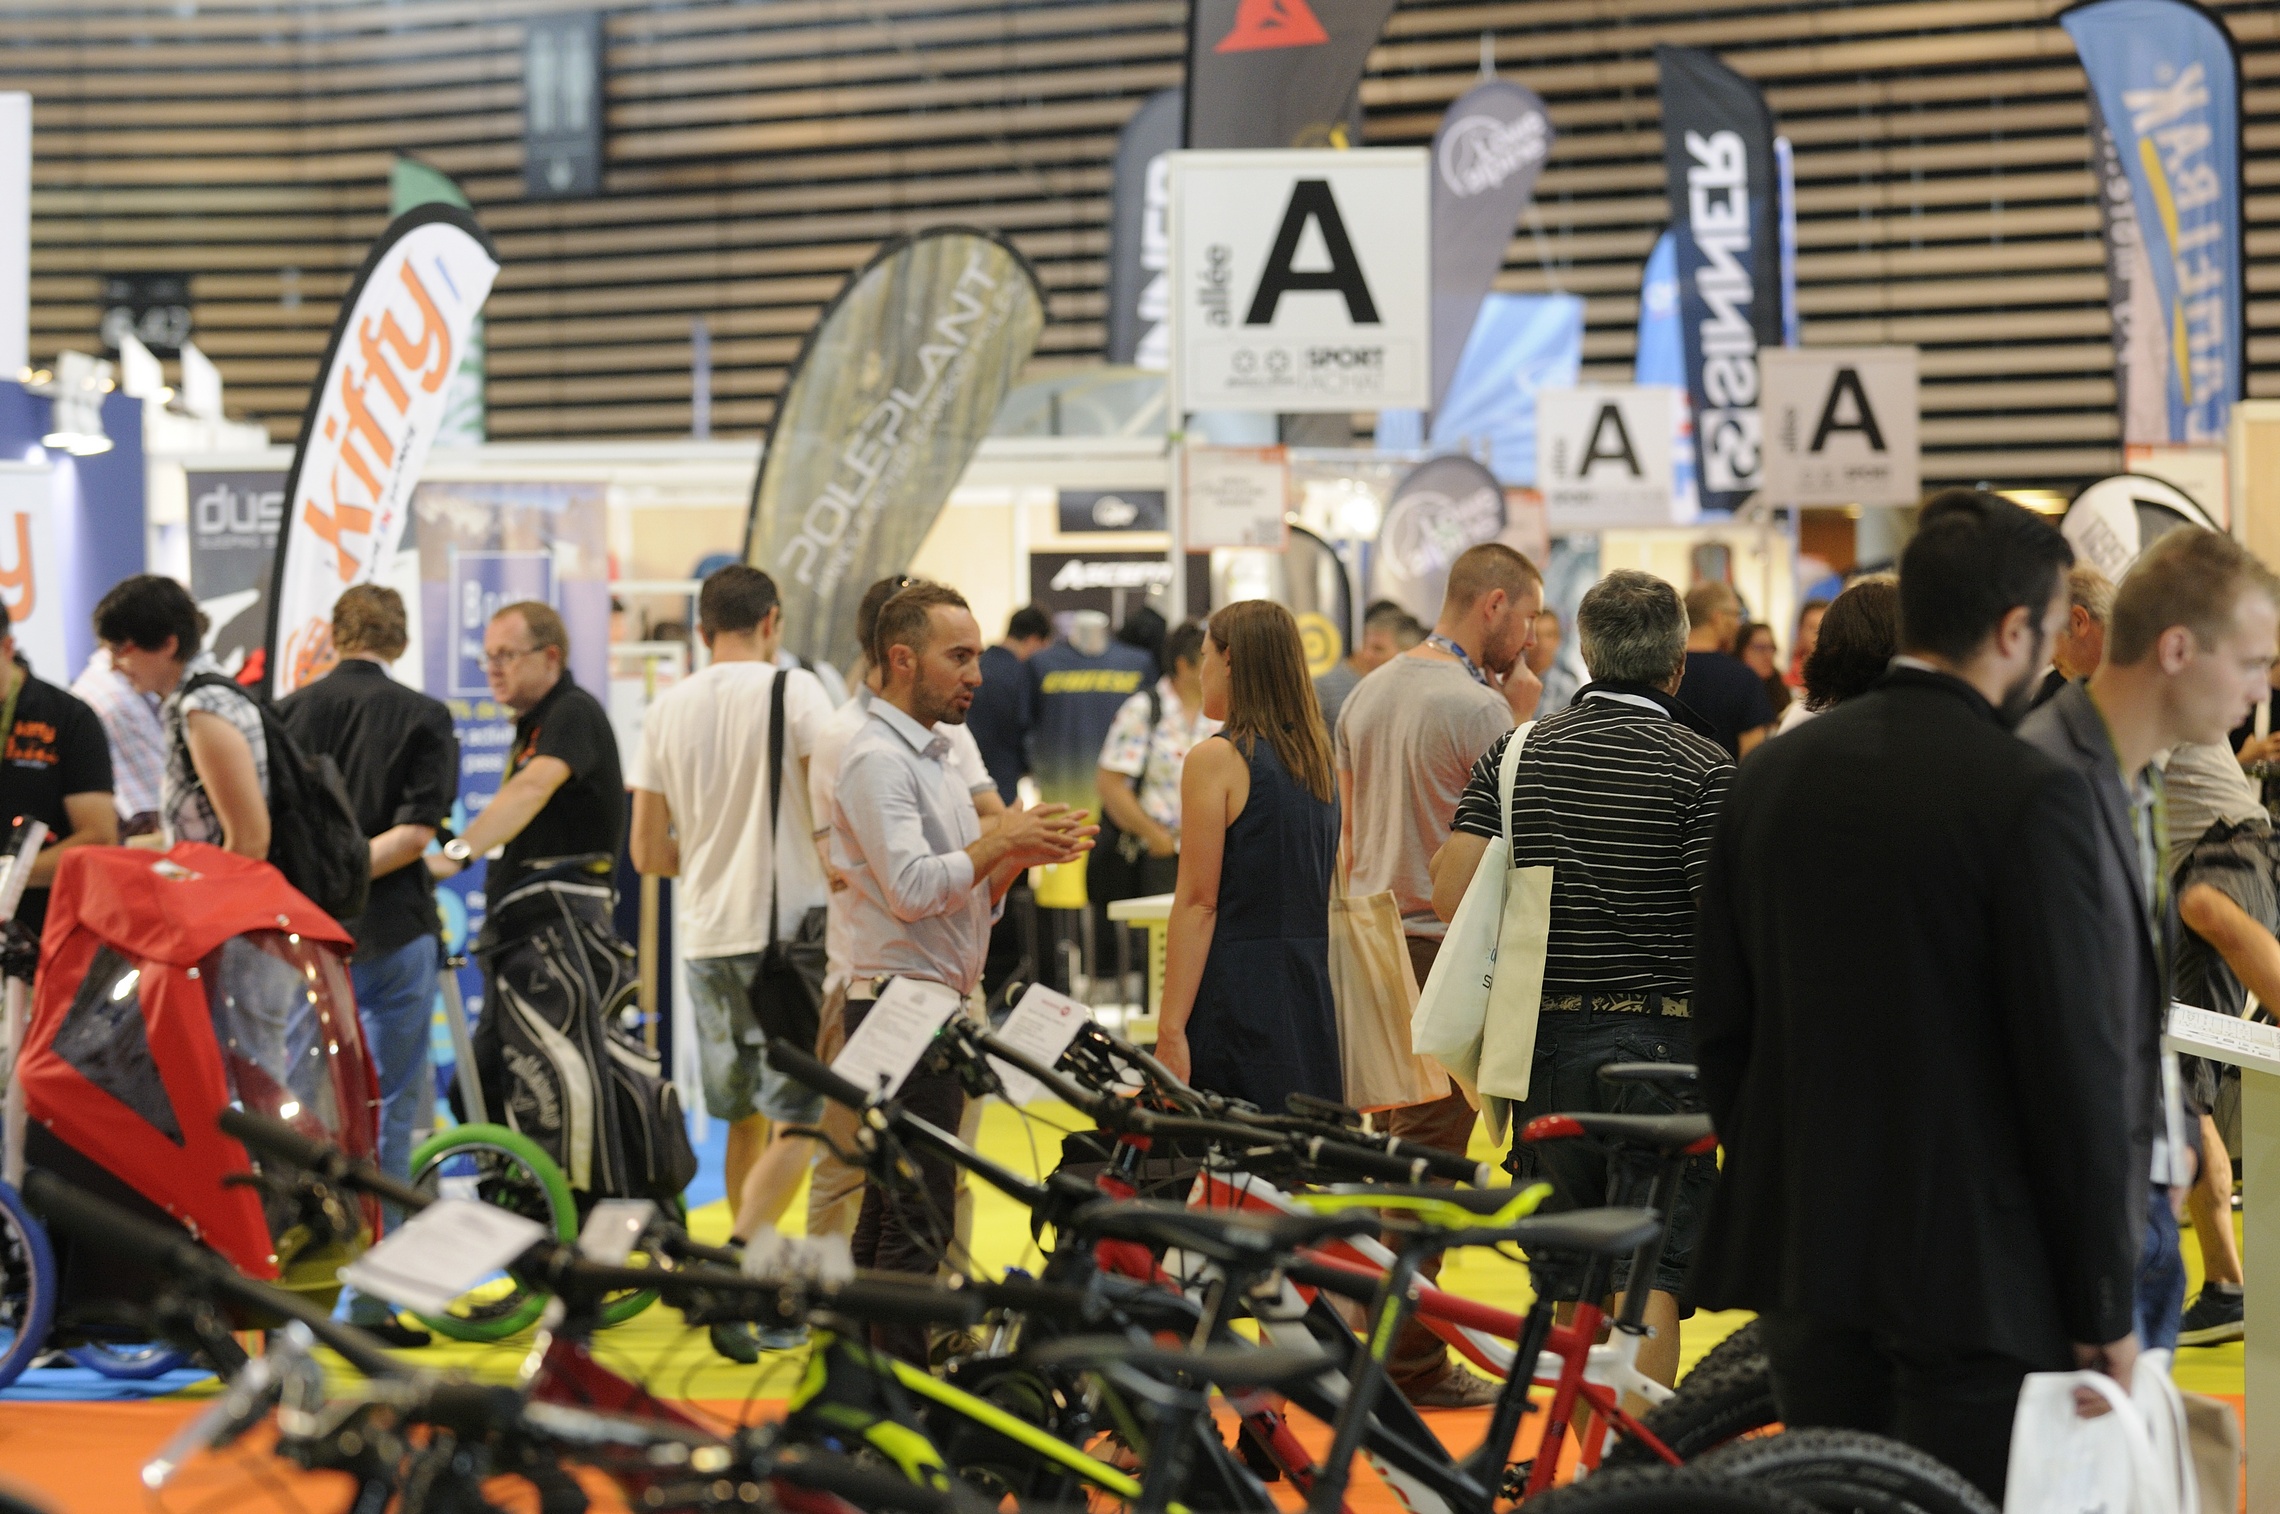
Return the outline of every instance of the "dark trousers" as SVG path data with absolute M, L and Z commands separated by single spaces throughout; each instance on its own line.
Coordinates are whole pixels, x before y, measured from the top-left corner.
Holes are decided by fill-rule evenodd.
M 1439 1101 L 1389 1111 L 1384 1128 L 1400 1139 L 1460 1154 L 1468 1149 L 1478 1115 L 1461 1091 L 1452 1086 L 1451 1092 Z M 1452 1367 L 1445 1341 L 1413 1316 L 1403 1327 L 1387 1360 L 1387 1374 L 1399 1390 L 1410 1397 L 1428 1390 L 1447 1376 Z M 1429 976 L 1441 942 L 1437 939 L 1406 937 L 1406 942 L 1417 981 L 1421 986 Z M 1438 1278 L 1444 1254 L 1436 1252 L 1423 1265 L 1420 1272 L 1428 1280 Z
M 887 1190 L 875 1177 L 867 1179 L 860 1214 L 850 1245 L 856 1266 L 934 1277 L 944 1262 L 953 1237 L 957 1197 L 957 1168 L 948 1158 L 916 1146 L 909 1152 L 920 1175 L 919 1192 Z M 893 1103 L 945 1131 L 958 1132 L 966 1100 L 959 1081 L 930 1053 L 904 1082 Z M 927 1364 L 927 1340 L 923 1328 L 873 1326 L 873 1346 L 920 1365 Z M 872 1008 L 873 1000 L 849 1000 L 843 1012 L 847 1035 L 851 1037 Z
M 1790 1315 L 1768 1314 L 1762 1324 L 1777 1406 L 1785 1426 L 1857 1429 L 1894 1437 L 1941 1460 L 1973 1483 L 1999 1507 L 2003 1501 L 2013 1417 L 2022 1380 L 2030 1371 L 2061 1370 L 2067 1362 L 2031 1363 L 1995 1353 L 1919 1347 L 1891 1335 Z

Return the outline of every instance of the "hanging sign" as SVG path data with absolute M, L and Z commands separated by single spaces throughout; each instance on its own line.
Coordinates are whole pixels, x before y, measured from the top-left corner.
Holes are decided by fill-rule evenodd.
M 1414 149 L 1184 152 L 1172 156 L 1174 357 L 1185 409 L 1332 413 L 1427 405 L 1430 398 L 1430 280 L 1428 152 Z
M 1263 547 L 1279 549 L 1288 541 L 1289 471 L 1285 448 L 1194 445 L 1183 449 L 1186 543 L 1189 549 Z
M 1768 502 L 1795 505 L 1913 505 L 1920 494 L 1918 352 L 1913 346 L 1834 348 L 1766 348 L 1759 355 L 1762 379 L 1763 463 L 1761 490 Z
M 1553 532 L 1594 530 L 1610 526 L 1670 524 L 1675 518 L 1674 446 L 1680 394 L 1674 386 L 1649 384 L 1541 389 L 1537 394 L 1538 479 Z

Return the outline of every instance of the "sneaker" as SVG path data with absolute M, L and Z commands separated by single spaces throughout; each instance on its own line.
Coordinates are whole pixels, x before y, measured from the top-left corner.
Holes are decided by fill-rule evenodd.
M 766 1328 L 755 1331 L 757 1341 L 762 1351 L 777 1352 L 799 1349 L 807 1343 L 809 1331 L 805 1324 L 792 1326 Z
M 762 1349 L 760 1336 L 749 1322 L 738 1322 L 713 1324 L 709 1329 L 710 1340 L 714 1350 L 725 1358 L 742 1365 L 754 1365 L 760 1360 Z
M 2178 1342 L 2182 1346 L 2212 1346 L 2244 1338 L 2244 1293 L 2239 1285 L 2207 1283 L 2184 1315 Z
M 1407 1395 L 1414 1406 L 1420 1408 L 1476 1408 L 1493 1404 L 1501 1394 L 1502 1384 L 1477 1374 L 1461 1364 L 1452 1362 L 1447 1373 L 1428 1388 Z

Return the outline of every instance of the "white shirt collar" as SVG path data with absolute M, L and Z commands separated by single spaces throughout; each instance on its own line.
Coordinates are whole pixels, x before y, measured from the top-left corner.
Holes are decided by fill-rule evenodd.
M 938 731 L 922 725 L 898 707 L 882 697 L 873 699 L 869 708 L 871 717 L 882 721 L 912 747 L 919 755 L 939 760 L 947 755 L 950 748 L 949 738 Z
M 1649 710 L 1667 719 L 1671 718 L 1668 710 L 1645 696 L 1595 687 L 1584 692 L 1583 698 L 1615 701 Z

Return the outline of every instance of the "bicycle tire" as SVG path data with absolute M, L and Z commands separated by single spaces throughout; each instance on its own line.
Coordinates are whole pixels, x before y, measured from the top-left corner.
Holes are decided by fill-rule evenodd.
M 1662 1466 L 1605 1470 L 1524 1501 L 1525 1514 L 1823 1514 L 1815 1505 L 1777 1485 L 1713 1476 L 1694 1469 Z
M 43 1229 L 12 1186 L 0 1181 L 0 1389 L 14 1382 L 40 1355 L 49 1336 L 60 1291 L 60 1281 L 52 1249 Z
M 115 1380 L 148 1381 L 189 1363 L 192 1354 L 161 1342 L 114 1345 L 108 1342 L 91 1341 L 67 1349 L 66 1354 L 76 1365 Z
M 1705 1372 L 1708 1362 L 1688 1374 L 1670 1398 L 1641 1417 L 1640 1424 L 1687 1464 L 1754 1431 L 1767 1429 L 1780 1422 L 1766 1357 L 1738 1356 Z M 1622 1438 L 1609 1445 L 1602 1463 L 1609 1468 L 1663 1465 L 1661 1459 L 1642 1441 Z
M 453 1159 L 477 1160 L 485 1153 L 515 1165 L 520 1177 L 477 1171 L 473 1196 L 538 1221 L 566 1243 L 576 1240 L 578 1220 L 574 1199 L 561 1171 L 532 1140 L 504 1126 L 466 1123 L 437 1133 L 413 1153 L 410 1176 L 414 1186 L 440 1192 L 445 1181 L 466 1181 L 467 1174 L 446 1175 L 439 1170 Z M 493 1343 L 533 1326 L 548 1303 L 547 1292 L 516 1281 L 506 1294 L 470 1305 L 467 1314 L 416 1314 L 425 1326 L 454 1340 Z
M 1779 1487 L 1802 1498 L 1818 1510 L 1854 1514 L 1998 1514 L 1993 1504 L 1961 1474 L 1926 1453 L 1885 1436 L 1857 1430 L 1809 1428 L 1790 1430 L 1726 1447 L 1697 1463 L 1702 1474 Z
M 1718 1343 L 1678 1380 L 1681 1388 L 1695 1375 L 1719 1370 L 1732 1361 L 1766 1357 L 1761 1318 L 1752 1318 L 1737 1330 Z

